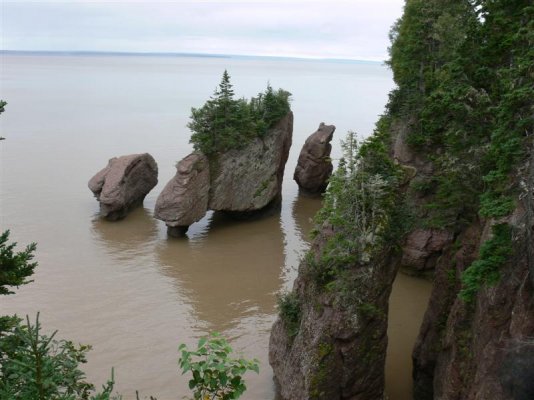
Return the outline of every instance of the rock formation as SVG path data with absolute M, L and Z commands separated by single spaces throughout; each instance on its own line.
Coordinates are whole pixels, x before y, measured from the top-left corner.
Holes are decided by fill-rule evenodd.
M 88 184 L 89 188 L 100 203 L 100 215 L 109 220 L 116 220 L 124 218 L 131 209 L 141 204 L 145 197 L 158 182 L 157 178 L 158 170 L 157 165 L 153 157 L 147 153 L 142 154 L 135 154 L 118 157 L 110 159 L 108 165 L 91 178 Z
M 203 218 L 207 211 L 210 185 L 210 175 L 208 158 L 204 155 L 200 153 L 192 153 L 180 161 L 176 167 L 177 171 L 175 176 L 169 181 L 159 196 L 156 203 L 154 217 L 165 221 L 169 229 L 172 236 L 179 236 L 183 234 L 187 231 L 188 226 L 198 221 Z
M 418 228 L 408 234 L 402 250 L 401 268 L 407 273 L 419 276 L 433 273 L 444 248 L 452 243 L 453 239 L 453 234 L 445 230 L 431 229 L 424 229 Z
M 192 153 L 178 163 L 176 176 L 167 184 L 156 203 L 155 217 L 166 222 L 169 234 L 176 236 L 186 232 L 188 226 L 202 218 L 207 210 L 224 211 L 236 216 L 248 216 L 280 203 L 282 182 L 285 167 L 292 141 L 293 114 L 290 112 L 269 130 L 263 138 L 255 138 L 241 149 L 234 149 L 212 155 L 208 158 L 199 152 Z
M 345 308 L 341 303 L 339 291 L 334 290 L 330 291 L 318 286 L 311 277 L 310 271 L 319 260 L 321 253 L 329 238 L 335 235 L 330 226 L 323 226 L 311 249 L 311 256 L 304 259 L 299 266 L 299 272 L 292 291 L 299 298 L 300 314 L 300 321 L 297 334 L 293 336 L 288 328 L 288 323 L 282 318 L 277 319 L 272 329 L 269 346 L 269 361 L 273 369 L 276 381 L 279 387 L 281 399 L 288 400 L 326 399 L 347 399 L 370 400 L 382 399 L 384 383 L 384 366 L 387 343 L 387 320 L 388 300 L 398 261 L 392 258 L 386 258 L 381 265 L 365 266 L 355 264 L 347 267 L 347 278 L 357 286 L 361 292 L 356 294 L 361 300 L 361 304 L 354 303 L 354 307 Z
M 399 268 L 414 274 L 430 274 L 435 277 L 429 304 L 413 354 L 414 400 L 501 399 L 531 399 L 534 392 L 534 380 L 531 355 L 534 351 L 534 330 L 533 271 L 534 247 L 531 234 L 534 229 L 534 153 L 530 153 L 530 159 L 517 169 L 521 172 L 516 179 L 523 182 L 524 191 L 514 199 L 517 209 L 506 218 L 475 219 L 454 232 L 417 225 L 406 232 L 398 248 L 393 247 L 372 259 L 367 267 L 347 261 L 343 266 L 341 290 L 320 287 L 312 280 L 313 269 L 325 263 L 320 258 L 328 238 L 335 235 L 331 225 L 322 225 L 309 253 L 301 263 L 292 293 L 298 300 L 300 314 L 296 334 L 291 331 L 288 321 L 283 317 L 278 318 L 273 327 L 270 340 L 269 357 L 283 399 L 345 399 L 372 400 L 382 398 L 384 387 L 383 370 L 387 344 L 387 324 L 388 300 L 392 283 Z M 431 178 L 436 168 L 421 154 L 411 154 L 403 140 L 404 124 L 394 124 L 390 131 L 393 138 L 388 154 L 405 175 L 400 181 L 400 194 L 413 209 L 419 219 L 428 219 L 430 210 L 424 206 L 433 200 L 432 193 L 427 194 L 414 183 Z M 493 236 L 492 227 L 503 224 L 510 226 L 513 232 L 513 246 L 505 264 L 500 267 L 500 277 L 496 283 L 482 286 L 470 303 L 459 297 L 464 271 L 481 257 L 481 248 Z M 349 290 L 357 282 L 358 291 Z M 352 296 L 347 303 L 342 296 Z
M 317 131 L 308 137 L 300 153 L 294 175 L 294 179 L 303 191 L 314 194 L 324 192 L 326 188 L 333 169 L 332 163 L 330 159 L 331 146 L 330 142 L 332 139 L 335 129 L 335 125 L 327 125 L 321 123 Z
M 357 157 L 331 179 L 332 191 L 327 191 L 313 248 L 301 263 L 293 291 L 279 302 L 279 319 L 274 323 L 270 343 L 270 360 L 283 399 L 382 399 L 386 335 L 387 299 L 397 269 L 401 266 L 417 273 L 434 271 L 432 294 L 413 354 L 414 400 L 521 400 L 534 399 L 534 120 L 532 116 L 532 85 L 529 76 L 534 63 L 529 55 L 532 45 L 529 36 L 533 10 L 529 2 L 484 2 L 462 6 L 438 0 L 421 3 L 408 2 L 404 15 L 393 29 L 390 64 L 398 87 L 391 92 L 385 114 L 379 120 L 374 134 L 362 143 Z M 390 217 L 391 225 L 379 222 L 373 229 L 358 230 L 358 226 L 380 215 L 372 212 L 371 218 L 350 219 L 347 210 L 360 217 L 360 209 L 369 209 L 389 186 L 397 189 L 380 208 Z M 433 37 L 438 31 L 443 34 L 431 48 L 412 47 L 421 37 Z M 355 261 L 369 253 L 360 243 L 372 245 L 379 236 L 379 246 L 363 265 Z M 444 32 L 441 27 L 444 17 L 457 29 Z M 444 53 L 444 46 L 454 43 L 457 47 Z M 480 36 L 492 44 L 480 44 Z
M 221 211 L 244 213 L 254 212 L 262 209 L 274 201 L 280 201 L 284 170 L 292 142 L 293 120 L 293 114 L 290 112 L 275 125 L 262 139 L 256 138 L 241 150 L 232 150 L 217 155 L 210 160 L 211 182 L 209 201 L 209 209 Z
M 479 257 L 481 244 L 486 241 L 495 221 L 489 220 L 482 224 L 478 223 L 471 225 L 458 236 L 459 247 L 449 246 L 444 248 L 443 256 L 436 266 L 435 279 L 429 304 L 413 354 L 414 368 L 414 400 L 448 399 L 531 399 L 534 394 L 534 374 L 532 359 L 528 360 L 534 352 L 534 303 L 532 297 L 532 283 L 529 277 L 528 255 L 526 237 L 522 235 L 517 236 L 515 257 L 509 261 L 495 286 L 481 289 L 472 303 L 465 303 L 458 295 L 461 288 L 461 274 Z M 515 225 L 519 232 L 525 228 Z

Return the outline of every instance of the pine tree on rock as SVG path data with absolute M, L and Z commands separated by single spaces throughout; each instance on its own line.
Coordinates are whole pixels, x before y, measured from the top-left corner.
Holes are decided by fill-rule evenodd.
M 260 93 L 256 98 L 252 98 L 250 102 L 243 98 L 236 100 L 229 73 L 225 69 L 220 84 L 208 101 L 200 108 L 192 108 L 191 121 L 187 126 L 191 129 L 192 133 L 190 142 L 194 145 L 195 150 L 199 150 L 208 155 L 229 150 L 242 148 L 255 137 L 262 137 L 272 125 L 278 121 L 290 111 L 289 101 L 290 93 L 281 89 L 275 92 L 269 84 L 265 93 Z

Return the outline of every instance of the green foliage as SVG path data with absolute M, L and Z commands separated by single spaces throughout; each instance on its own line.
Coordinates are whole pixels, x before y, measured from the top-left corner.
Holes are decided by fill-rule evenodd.
M 24 251 L 14 253 L 14 249 L 17 243 L 8 243 L 10 233 L 8 229 L 0 235 L 0 295 L 5 295 L 14 293 L 7 287 L 17 287 L 30 282 L 26 279 L 32 275 L 37 264 L 36 262 L 31 262 L 34 256 L 33 253 L 37 247 L 35 243 L 28 245 Z
M 235 99 L 229 75 L 225 69 L 221 82 L 211 98 L 200 108 L 192 108 L 191 121 L 188 126 L 192 133 L 190 141 L 196 150 L 199 150 L 208 155 L 229 150 L 242 148 L 255 137 L 263 137 L 271 127 L 290 111 L 289 99 L 290 93 L 280 89 L 275 92 L 269 84 L 266 91 L 253 98 L 248 102 L 244 99 Z
M 513 211 L 515 207 L 515 203 L 513 199 L 509 196 L 500 195 L 494 192 L 495 191 L 488 190 L 481 195 L 480 202 L 480 215 L 487 217 L 502 217 L 508 215 Z
M 100 393 L 93 394 L 94 386 L 85 381 L 85 375 L 78 366 L 86 362 L 86 355 L 91 346 L 75 345 L 70 341 L 58 341 L 54 339 L 56 331 L 50 336 L 42 335 L 39 320 L 39 313 L 33 325 L 27 317 L 25 326 L 17 316 L 0 316 L 0 399 L 38 400 L 101 400 L 120 399 L 120 397 L 111 395 L 114 383 L 113 374 L 110 381 L 105 385 Z M 26 279 L 33 274 L 37 263 L 32 261 L 36 247 L 35 243 L 30 244 L 24 251 L 14 252 L 16 243 L 9 244 L 9 231 L 5 231 L 0 237 L 0 295 L 14 294 L 8 287 L 16 287 L 31 282 Z
M 100 393 L 92 394 L 95 386 L 85 381 L 85 375 L 79 368 L 79 364 L 86 363 L 86 353 L 90 350 L 89 346 L 81 345 L 77 346 L 69 341 L 54 341 L 56 331 L 50 336 L 42 335 L 38 313 L 35 324 L 31 324 L 28 317 L 25 325 L 21 325 L 19 321 L 14 321 L 13 328 L 0 334 L 0 398 L 5 399 L 36 400 L 100 400 L 121 399 L 117 396 L 112 396 L 114 382 L 113 375 Z
M 200 338 L 196 351 L 189 351 L 184 343 L 179 346 L 180 355 L 179 364 L 183 374 L 191 372 L 192 378 L 189 382 L 189 387 L 193 392 L 194 400 L 236 399 L 240 397 L 247 388 L 242 376 L 248 371 L 259 373 L 258 360 L 233 359 L 229 356 L 233 350 L 224 338 L 217 333 L 213 333 L 208 337 Z
M 313 362 L 312 364 L 315 368 L 310 377 L 310 395 L 311 399 L 318 399 L 325 398 L 325 392 L 323 388 L 325 384 L 328 386 L 333 366 L 332 363 L 332 355 L 335 347 L 329 342 L 320 342 L 317 347 L 317 351 L 313 358 Z
M 468 303 L 471 303 L 482 286 L 495 284 L 500 278 L 500 269 L 506 262 L 512 253 L 511 228 L 508 224 L 500 224 L 493 227 L 493 236 L 481 246 L 480 255 L 479 259 L 475 261 L 462 273 L 461 280 L 463 285 L 459 295 L 461 299 Z
M 292 337 L 296 336 L 299 330 L 301 318 L 301 304 L 296 292 L 289 292 L 282 295 L 278 298 L 278 311 L 281 318 L 283 322 L 289 337 L 294 338 Z
M 534 132 L 534 115 L 532 111 L 534 64 L 534 7 L 530 0 L 476 0 L 470 1 L 408 0 L 404 14 L 391 31 L 390 64 L 399 87 L 390 96 L 388 115 L 393 118 L 399 118 L 407 124 L 408 131 L 406 140 L 411 147 L 434 164 L 434 187 L 428 200 L 425 226 L 458 229 L 475 218 L 479 214 L 486 217 L 501 217 L 510 213 L 514 206 L 512 199 L 516 194 L 516 186 L 511 183 L 514 168 L 524 157 L 525 143 Z
M 326 223 L 332 226 L 333 233 L 324 246 L 319 263 L 313 262 L 307 265 L 317 284 L 323 286 L 334 280 L 341 270 L 353 265 L 366 265 L 374 255 L 383 250 L 391 227 L 391 217 L 396 204 L 398 183 L 401 173 L 389 158 L 385 141 L 381 131 L 377 132 L 358 147 L 355 132 L 349 132 L 346 139 L 342 144 L 344 156 L 340 161 L 337 169 L 332 176 L 325 197 L 323 207 L 316 216 L 316 223 L 320 226 Z

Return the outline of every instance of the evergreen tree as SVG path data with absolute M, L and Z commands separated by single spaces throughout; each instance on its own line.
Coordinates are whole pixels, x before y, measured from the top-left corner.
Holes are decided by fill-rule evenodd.
M 0 237 L 0 295 L 12 294 L 10 287 L 17 287 L 31 282 L 27 278 L 32 275 L 37 264 L 31 261 L 34 257 L 33 253 L 37 247 L 35 243 L 28 245 L 24 251 L 14 253 L 14 249 L 17 243 L 8 243 L 10 233 L 7 229 Z
M 266 91 L 248 101 L 243 98 L 236 100 L 228 72 L 225 69 L 220 84 L 208 101 L 200 109 L 192 108 L 191 121 L 187 126 L 191 129 L 192 133 L 190 142 L 194 145 L 195 150 L 199 150 L 208 155 L 233 149 L 240 149 L 255 137 L 261 137 L 278 121 L 290 111 L 289 101 L 290 93 L 280 89 L 276 93 L 269 84 Z
M 406 128 L 406 140 L 413 150 L 433 164 L 434 171 L 431 182 L 423 182 L 425 203 L 419 208 L 420 224 L 432 227 L 445 227 L 457 231 L 480 216 L 498 218 L 508 216 L 516 207 L 515 201 L 522 190 L 519 179 L 513 179 L 514 169 L 525 162 L 526 149 L 532 151 L 534 132 L 533 100 L 534 96 L 534 5 L 531 0 L 407 0 L 404 17 L 393 27 L 390 64 L 399 87 L 391 96 L 386 119 L 402 121 Z M 481 259 L 466 270 L 463 280 L 471 301 L 480 285 L 495 282 L 500 267 L 507 258 L 495 255 L 506 254 L 509 236 L 502 234 L 497 246 L 492 241 L 482 246 Z

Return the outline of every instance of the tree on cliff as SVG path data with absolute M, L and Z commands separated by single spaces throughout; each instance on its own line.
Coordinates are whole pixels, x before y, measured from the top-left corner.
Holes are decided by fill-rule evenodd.
M 220 84 L 208 101 L 201 108 L 192 108 L 191 120 L 187 126 L 192 132 L 190 141 L 196 150 L 199 150 L 208 155 L 233 149 L 238 149 L 243 147 L 256 136 L 261 137 L 277 122 L 290 111 L 289 102 L 290 93 L 282 90 L 275 92 L 269 84 L 265 93 L 260 93 L 256 98 L 252 98 L 249 103 L 246 99 L 235 99 L 233 88 L 228 73 L 225 69 Z
M 196 150 L 202 150 L 205 154 L 209 154 L 235 147 L 239 144 L 239 128 L 246 128 L 247 119 L 243 119 L 243 108 L 247 105 L 240 101 L 235 99 L 229 75 L 225 69 L 221 82 L 210 99 L 200 109 L 192 108 L 191 122 L 187 125 L 193 132 L 191 140 Z
M 376 130 L 357 155 L 364 163 L 340 162 L 337 173 L 333 174 L 318 221 L 316 242 L 300 266 L 295 288 L 289 298 L 297 310 L 280 307 L 280 319 L 275 325 L 271 339 L 272 366 L 285 397 L 328 399 L 353 395 L 371 399 L 382 398 L 385 349 L 386 322 L 371 332 L 365 320 L 378 321 L 388 313 L 387 302 L 379 297 L 388 292 L 399 264 L 409 269 L 413 252 L 404 245 L 407 233 L 449 233 L 451 239 L 420 259 L 435 269 L 434 289 L 414 355 L 414 399 L 463 398 L 532 398 L 530 355 L 508 352 L 515 341 L 532 352 L 532 286 L 534 247 L 532 240 L 534 163 L 534 6 L 532 0 L 406 0 L 403 18 L 393 26 L 390 64 L 398 87 L 391 93 L 385 114 L 378 121 Z M 363 199 L 369 160 L 376 160 L 377 171 L 383 176 L 394 157 L 398 188 L 390 207 L 380 207 L 391 229 L 368 258 L 363 250 L 364 239 L 375 237 L 358 228 L 373 220 L 360 211 L 372 210 Z M 355 258 L 365 256 L 368 261 L 371 290 L 354 285 L 366 265 L 353 268 Z M 351 338 L 338 347 L 335 339 L 345 332 L 340 320 L 361 323 L 350 331 Z M 503 354 L 509 356 L 512 374 L 504 374 Z M 308 368 L 316 359 L 319 369 Z M 383 189 L 392 190 L 396 187 L 389 183 Z M 340 379 L 345 370 L 350 379 Z M 510 382 L 506 389 L 503 378 Z

